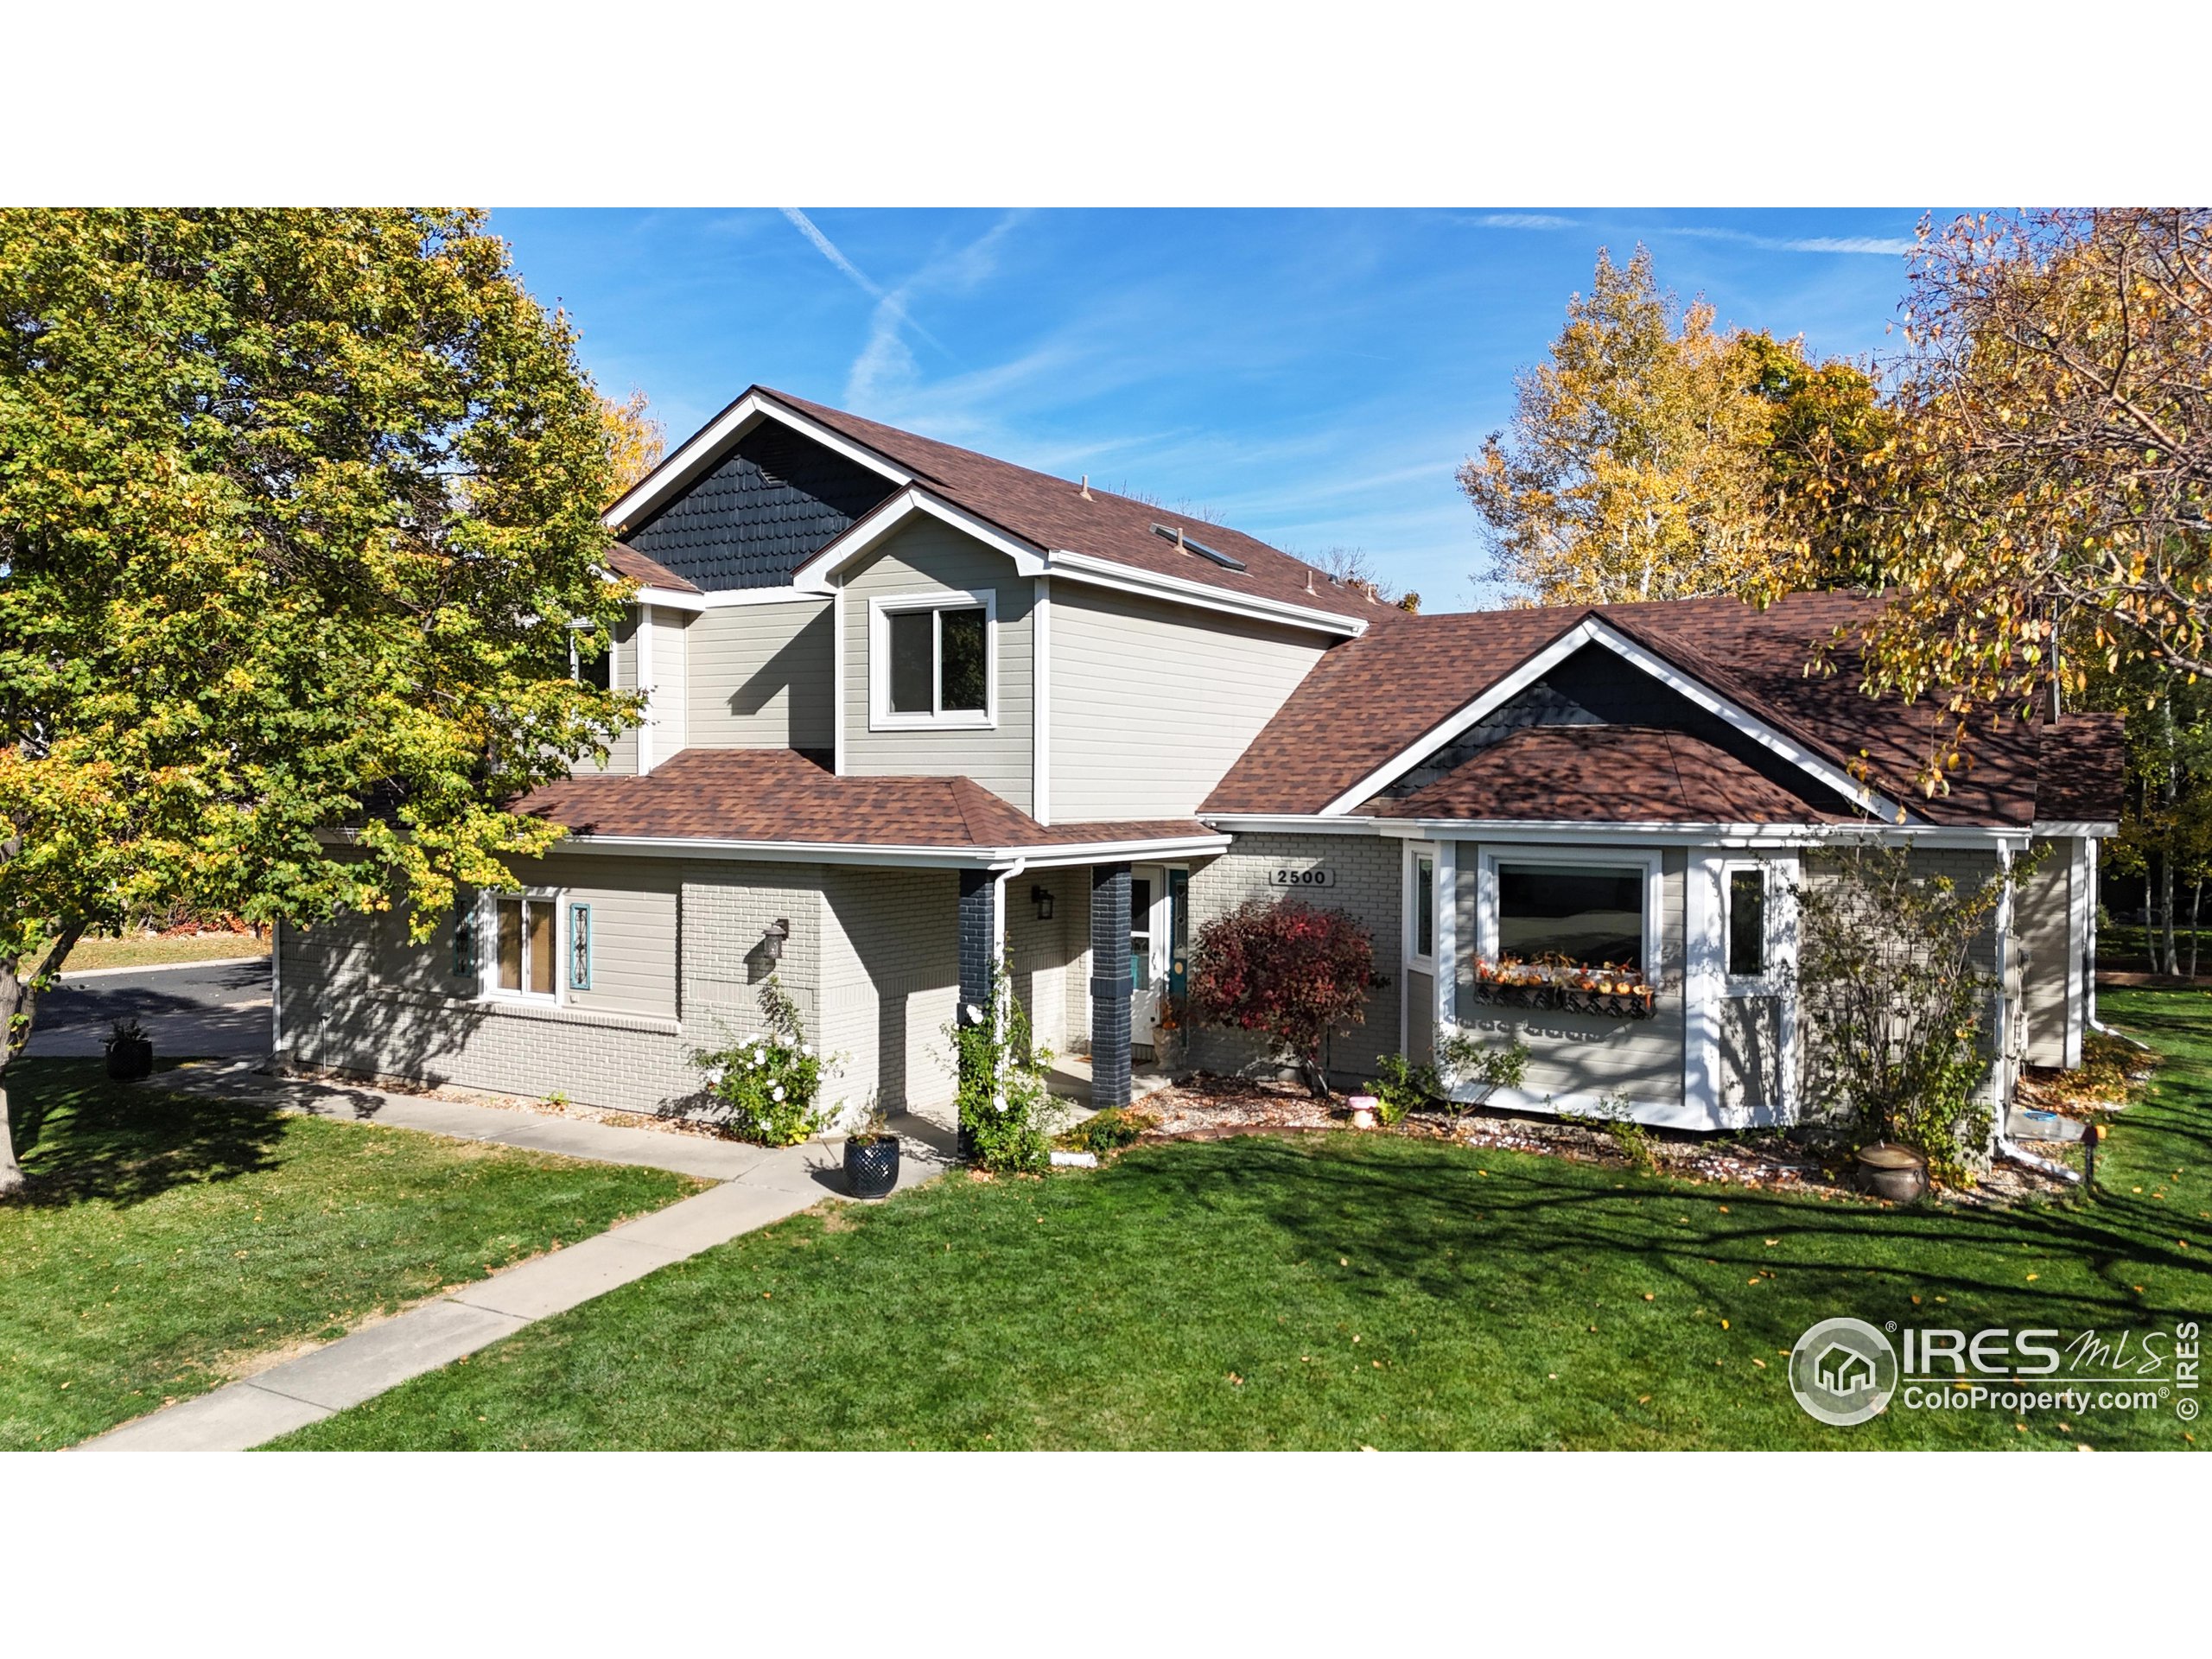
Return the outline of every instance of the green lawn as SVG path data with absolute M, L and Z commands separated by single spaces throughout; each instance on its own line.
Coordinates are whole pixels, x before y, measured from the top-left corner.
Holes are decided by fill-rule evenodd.
M 34 1183 L 29 1203 L 0 1205 L 0 1450 L 61 1446 L 223 1382 L 255 1355 L 336 1337 L 369 1318 L 667 1203 L 701 1185 L 666 1172 L 593 1164 L 449 1141 L 408 1131 L 276 1115 L 252 1106 L 107 1084 L 97 1061 L 28 1060 L 8 1070 L 19 1153 Z
M 200 961 L 268 956 L 270 941 L 249 934 L 207 933 L 175 936 L 135 935 L 118 937 L 92 936 L 81 939 L 72 948 L 62 971 L 162 966 Z
M 1104 1171 L 1013 1183 L 950 1179 L 878 1207 L 804 1216 L 664 1270 L 280 1442 L 296 1447 L 2188 1447 L 2171 1412 L 2079 1418 L 1891 1412 L 1854 1430 L 1829 1429 L 1803 1414 L 1787 1389 L 1784 1353 L 1815 1320 L 1847 1313 L 1871 1319 L 2129 1330 L 2212 1313 L 2212 1001 L 2201 994 L 2126 993 L 2106 1002 L 2174 1056 L 2151 1097 L 2127 1112 L 2101 1164 L 2099 1198 L 2005 1211 L 1895 1208 L 1669 1182 L 1610 1168 L 1367 1135 L 1139 1147 Z

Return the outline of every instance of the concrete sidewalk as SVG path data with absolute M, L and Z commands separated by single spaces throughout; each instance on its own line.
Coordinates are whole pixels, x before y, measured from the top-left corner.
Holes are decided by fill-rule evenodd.
M 814 1142 L 775 1149 L 260 1074 L 239 1065 L 162 1074 L 162 1086 L 266 1102 L 273 1108 L 388 1124 L 588 1159 L 665 1168 L 720 1181 L 709 1191 L 471 1284 L 238 1382 L 153 1413 L 73 1448 L 80 1451 L 244 1451 L 348 1408 L 623 1284 L 844 1192 L 842 1142 Z M 901 1190 L 931 1179 L 951 1163 L 952 1137 L 942 1127 L 910 1116 L 893 1123 L 902 1137 Z

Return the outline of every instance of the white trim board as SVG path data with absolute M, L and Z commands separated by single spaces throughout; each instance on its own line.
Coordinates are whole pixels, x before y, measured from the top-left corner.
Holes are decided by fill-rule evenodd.
M 1050 802 L 1052 687 L 1051 683 L 1051 611 L 1049 578 L 1040 575 L 1034 580 L 1034 598 L 1032 609 L 1031 671 L 1032 775 L 1030 815 L 1038 823 L 1049 826 L 1052 822 Z
M 1320 809 L 1325 816 L 1343 815 L 1399 779 L 1582 648 L 1593 644 L 1609 649 L 1639 670 L 1818 780 L 1876 818 L 1908 827 L 1922 822 L 1897 804 L 1867 788 L 1850 775 L 1596 618 L 1586 617 Z

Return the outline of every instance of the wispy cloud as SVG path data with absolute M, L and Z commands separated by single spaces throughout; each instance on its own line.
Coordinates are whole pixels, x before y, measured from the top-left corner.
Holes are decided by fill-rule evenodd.
M 1493 213 L 1478 216 L 1467 222 L 1490 228 L 1525 229 L 1555 229 L 1570 227 L 1579 222 L 1572 219 L 1549 214 L 1519 213 Z
M 1916 245 L 1911 238 L 1864 237 L 1820 237 L 1775 238 L 1727 228 L 1664 226 L 1663 234 L 1726 241 L 1770 251 L 1899 256 L 1911 252 Z
M 829 262 L 873 298 L 881 300 L 885 291 L 861 270 L 815 224 L 806 213 L 797 208 L 787 207 L 781 210 L 785 216 L 823 256 Z
M 987 281 L 995 270 L 999 246 L 1020 216 L 1009 213 L 975 240 L 936 254 L 893 289 L 875 290 L 879 300 L 868 341 L 849 371 L 845 397 L 856 408 L 880 408 L 906 399 L 921 382 L 920 368 L 902 334 L 908 328 L 942 351 L 946 348 L 913 319 L 908 308 L 909 296 L 927 292 L 965 292 Z
M 887 314 L 893 327 L 902 325 L 912 327 L 921 337 L 944 350 L 940 343 L 907 314 L 905 303 L 905 287 L 887 291 L 867 276 L 798 208 L 784 208 L 784 215 L 830 264 L 878 302 L 878 331 Z

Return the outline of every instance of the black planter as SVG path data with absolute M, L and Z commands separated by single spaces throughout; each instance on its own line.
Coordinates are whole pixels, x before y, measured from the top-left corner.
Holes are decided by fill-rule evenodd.
M 849 1138 L 844 1147 L 844 1166 L 854 1198 L 871 1200 L 888 1196 L 896 1185 L 900 1163 L 900 1142 L 896 1135 L 887 1135 L 868 1142 Z
M 106 1046 L 107 1074 L 111 1079 L 126 1081 L 149 1077 L 154 1068 L 154 1049 L 150 1039 L 113 1039 Z

